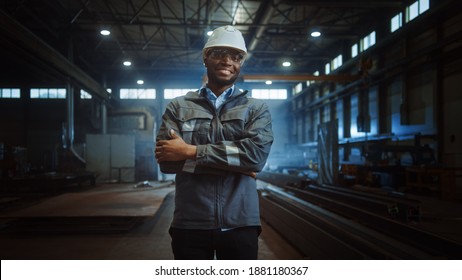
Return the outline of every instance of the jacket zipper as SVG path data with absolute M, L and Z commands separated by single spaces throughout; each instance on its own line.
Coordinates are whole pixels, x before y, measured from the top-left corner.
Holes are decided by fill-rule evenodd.
M 222 228 L 224 224 L 223 223 L 223 212 L 221 200 L 223 184 L 224 184 L 223 179 L 221 179 L 219 184 L 215 186 L 215 219 L 216 227 L 218 228 Z M 235 96 L 228 100 L 220 106 L 220 110 L 217 110 L 213 104 L 206 98 L 205 98 L 212 109 L 213 114 L 214 112 L 215 124 L 214 134 L 215 139 L 212 139 L 213 143 L 219 139 L 219 132 L 221 125 L 220 119 L 219 118 L 220 112 L 224 105 L 234 99 L 241 95 L 242 94 L 239 94 Z
M 221 189 L 222 181 L 220 181 L 220 183 L 214 186 L 215 194 L 214 205 L 215 203 L 215 227 L 220 229 L 223 223 L 222 214 L 221 195 Z M 204 98 L 209 105 L 214 116 L 215 120 L 214 119 L 215 125 L 211 128 L 215 130 L 211 133 L 214 137 L 214 139 L 210 139 L 214 142 L 218 140 L 219 135 L 219 130 L 218 128 L 220 124 L 219 121 L 219 113 L 218 111 L 210 100 L 206 98 Z

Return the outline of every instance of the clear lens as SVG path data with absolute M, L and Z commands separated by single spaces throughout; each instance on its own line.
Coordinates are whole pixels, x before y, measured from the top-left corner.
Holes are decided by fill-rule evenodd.
M 212 49 L 209 54 L 212 59 L 222 59 L 228 56 L 232 61 L 240 63 L 243 60 L 244 56 L 243 54 L 233 50 L 225 49 Z

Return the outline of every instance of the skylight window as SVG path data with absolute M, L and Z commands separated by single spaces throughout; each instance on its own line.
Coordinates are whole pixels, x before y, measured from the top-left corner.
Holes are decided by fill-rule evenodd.
M 1 88 L 0 91 L 0 98 L 12 98 L 16 99 L 20 98 L 20 89 L 18 88 Z

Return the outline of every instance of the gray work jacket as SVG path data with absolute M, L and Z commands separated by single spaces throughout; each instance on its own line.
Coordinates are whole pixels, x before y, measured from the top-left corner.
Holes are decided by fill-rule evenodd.
M 246 226 L 260 226 L 260 219 L 258 197 L 255 179 L 244 173 L 261 171 L 265 164 L 273 141 L 273 136 L 271 124 L 271 116 L 267 106 L 263 101 L 246 97 L 247 91 L 242 92 L 236 88 L 232 97 L 228 100 L 217 110 L 208 99 L 202 96 L 197 92 L 190 92 L 183 96 L 173 99 L 167 106 L 156 141 L 169 139 L 169 130 L 173 129 L 187 143 L 197 146 L 196 160 L 159 163 L 161 171 L 165 173 L 176 173 L 175 211 L 172 227 L 187 229 L 205 229 L 232 228 Z

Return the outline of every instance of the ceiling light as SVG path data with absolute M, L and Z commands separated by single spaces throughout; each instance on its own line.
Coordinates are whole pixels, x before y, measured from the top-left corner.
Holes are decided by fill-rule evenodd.
M 264 83 L 267 85 L 271 85 L 272 83 L 272 81 L 270 80 L 268 80 Z
M 314 31 L 310 33 L 311 37 L 317 37 L 321 36 L 321 32 L 319 31 Z
M 104 29 L 100 31 L 100 34 L 104 36 L 106 36 L 110 35 L 111 32 L 109 30 L 105 29 Z
M 123 65 L 128 67 L 129 66 L 133 65 L 132 64 L 132 62 L 127 60 L 123 62 Z
M 291 66 L 291 62 L 287 61 L 284 61 L 282 64 L 282 66 L 287 67 Z
M 144 84 L 144 81 L 142 80 L 137 80 L 137 84 L 140 85 Z

